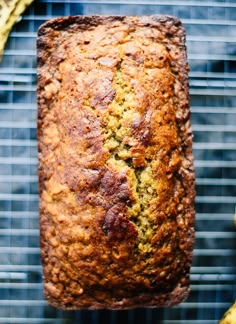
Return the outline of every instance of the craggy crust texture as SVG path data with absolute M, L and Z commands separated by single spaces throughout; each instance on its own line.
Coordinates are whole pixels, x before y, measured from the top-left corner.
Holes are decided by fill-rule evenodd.
M 108 308 L 113 309 L 166 306 L 177 304 L 187 297 L 189 289 L 189 274 L 192 258 L 194 235 L 194 177 L 192 151 L 192 135 L 189 118 L 188 69 L 186 58 L 185 33 L 179 19 L 167 16 L 76 16 L 56 19 L 45 23 L 39 30 L 38 43 L 38 124 L 41 246 L 45 295 L 51 305 L 65 309 L 87 308 L 91 309 Z

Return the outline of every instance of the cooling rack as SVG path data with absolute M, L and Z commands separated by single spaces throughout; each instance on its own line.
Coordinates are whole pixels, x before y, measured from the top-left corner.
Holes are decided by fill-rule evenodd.
M 236 200 L 236 35 L 236 1 L 137 1 L 94 1 L 36 0 L 27 10 L 11 32 L 0 67 L 0 323 L 52 323 L 61 324 L 70 323 L 89 324 L 118 323 L 211 324 L 216 323 L 230 305 L 236 298 L 236 232 L 233 222 Z M 36 54 L 35 45 L 38 27 L 45 21 L 53 17 L 78 14 L 160 14 L 177 15 L 184 23 L 187 34 L 188 57 L 191 70 L 190 75 L 191 115 L 194 134 L 194 153 L 197 182 L 196 215 L 196 240 L 191 278 L 191 293 L 186 302 L 176 307 L 159 309 L 142 309 L 126 311 L 82 311 L 64 312 L 48 306 L 43 297 L 39 249 L 37 164 L 36 119 Z

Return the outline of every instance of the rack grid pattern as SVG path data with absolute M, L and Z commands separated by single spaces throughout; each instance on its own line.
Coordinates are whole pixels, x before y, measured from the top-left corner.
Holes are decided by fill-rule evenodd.
M 203 1 L 166 0 L 160 1 L 116 0 L 99 1 L 36 0 L 27 10 L 11 32 L 0 67 L 0 300 L 0 323 L 51 323 L 62 324 L 69 323 L 90 324 L 146 323 L 183 324 L 215 324 L 236 298 L 236 230 L 233 223 L 236 201 L 236 6 L 236 1 Z M 197 182 L 196 214 L 196 240 L 191 278 L 191 293 L 186 302 L 176 307 L 159 309 L 141 309 L 126 311 L 79 311 L 65 312 L 49 307 L 43 298 L 39 246 L 37 168 L 36 113 L 36 53 L 35 44 L 38 28 L 44 21 L 57 16 L 80 14 L 158 14 L 160 13 L 178 16 L 184 24 L 187 32 L 187 44 L 190 69 L 190 85 L 192 120 L 194 135 L 194 151 Z

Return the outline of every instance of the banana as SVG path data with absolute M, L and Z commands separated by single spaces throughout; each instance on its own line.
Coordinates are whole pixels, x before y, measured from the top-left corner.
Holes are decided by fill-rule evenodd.
M 0 58 L 2 57 L 4 48 L 10 32 L 13 26 L 18 20 L 21 15 L 25 10 L 32 2 L 34 0 L 0 0 Z

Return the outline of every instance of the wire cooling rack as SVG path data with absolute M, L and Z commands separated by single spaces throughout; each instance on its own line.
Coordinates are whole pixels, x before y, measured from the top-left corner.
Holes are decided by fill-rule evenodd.
M 38 0 L 30 6 L 11 32 L 0 67 L 0 323 L 51 323 L 62 324 L 69 323 L 90 324 L 148 323 L 209 324 L 216 323 L 229 306 L 236 298 L 236 232 L 232 221 L 236 203 L 236 41 L 236 1 L 164 1 L 90 1 Z M 36 60 L 35 41 L 38 27 L 45 21 L 53 17 L 78 14 L 160 14 L 158 13 L 176 15 L 183 21 L 187 32 L 188 57 L 191 70 L 190 75 L 190 84 L 192 121 L 194 133 L 194 152 L 197 181 L 196 216 L 196 240 L 191 278 L 191 292 L 187 301 L 178 307 L 158 309 L 142 309 L 127 311 L 83 311 L 63 312 L 48 306 L 43 297 L 39 251 L 37 164 L 36 122 Z

